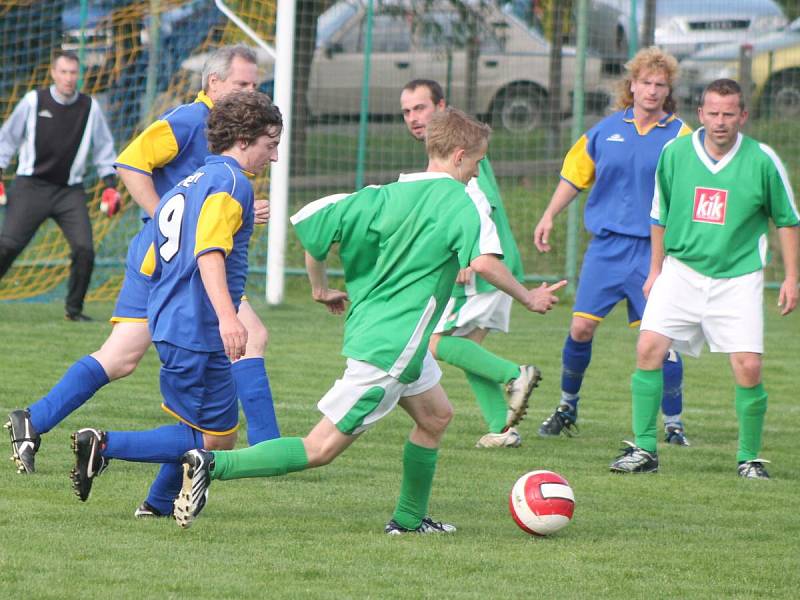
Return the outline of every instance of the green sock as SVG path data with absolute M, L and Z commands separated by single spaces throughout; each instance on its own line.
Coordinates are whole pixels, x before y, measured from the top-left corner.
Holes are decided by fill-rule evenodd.
M 451 365 L 498 383 L 504 384 L 520 376 L 519 366 L 513 362 L 495 355 L 484 348 L 479 344 L 470 339 L 450 335 L 452 336 L 442 336 L 439 340 L 436 353 L 438 358 Z
M 247 448 L 229 451 L 214 451 L 214 466 L 211 472 L 212 479 L 235 479 L 255 477 L 271 477 L 305 469 L 308 465 L 308 459 L 302 439 L 295 437 L 286 437 L 266 441 Z
M 631 379 L 632 400 L 632 421 L 635 438 L 635 444 L 646 451 L 654 453 L 657 451 L 657 419 L 663 392 L 663 374 L 661 368 L 653 370 L 643 370 L 637 368 Z
M 465 373 L 468 381 L 475 395 L 484 418 L 491 433 L 499 433 L 506 427 L 507 413 L 508 407 L 504 393 L 499 384 L 493 381 L 475 374 L 467 371 Z
M 756 459 L 761 449 L 761 440 L 768 396 L 761 383 L 753 387 L 747 388 L 736 385 L 735 390 L 735 403 L 739 426 L 739 436 L 737 456 L 737 461 L 741 462 Z
M 435 472 L 438 454 L 438 450 L 419 446 L 407 440 L 404 447 L 403 458 L 403 475 L 400 496 L 393 517 L 398 524 L 407 529 L 415 529 L 420 525 L 422 520 L 427 514 L 433 479 Z

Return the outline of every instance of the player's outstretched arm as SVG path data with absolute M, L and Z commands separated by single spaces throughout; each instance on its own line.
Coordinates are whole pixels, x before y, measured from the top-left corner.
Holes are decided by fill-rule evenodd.
M 247 330 L 239 319 L 229 291 L 226 277 L 225 258 L 221 251 L 209 251 L 197 257 L 197 262 L 203 284 L 219 322 L 219 329 L 226 355 L 233 361 L 237 360 L 243 356 L 245 352 L 247 339 Z
M 578 190 L 566 181 L 561 180 L 558 185 L 551 199 L 549 204 L 536 227 L 534 233 L 534 243 L 537 249 L 541 252 L 549 252 L 551 248 L 549 241 L 553 226 L 553 219 L 578 195 Z
M 497 288 L 507 293 L 532 312 L 547 313 L 558 300 L 553 293 L 568 283 L 564 280 L 550 286 L 543 284 L 538 288 L 530 290 L 518 282 L 502 261 L 494 255 L 487 254 L 476 257 L 469 266 L 479 275 Z
M 779 305 L 782 315 L 787 315 L 797 307 L 798 301 L 798 252 L 800 248 L 800 226 L 782 227 L 777 229 L 780 243 L 785 275 L 779 294 Z
M 344 312 L 348 298 L 347 293 L 340 290 L 332 289 L 328 287 L 326 268 L 325 262 L 317 260 L 307 252 L 305 254 L 305 262 L 308 275 L 312 290 L 312 297 L 315 301 L 325 305 L 328 311 L 333 314 L 340 314 Z

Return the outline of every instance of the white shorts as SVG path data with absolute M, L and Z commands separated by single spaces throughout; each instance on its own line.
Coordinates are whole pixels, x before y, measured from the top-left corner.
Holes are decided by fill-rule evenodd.
M 457 336 L 465 336 L 478 328 L 508 333 L 509 327 L 512 299 L 506 292 L 496 291 L 477 294 L 463 298 L 451 297 L 433 333 L 447 333 Z
M 346 370 L 343 375 L 323 397 L 318 404 L 319 410 L 334 423 L 342 433 L 353 435 L 363 432 L 392 411 L 401 398 L 420 394 L 436 386 L 440 380 L 442 373 L 431 353 L 426 352 L 420 377 L 412 383 L 404 384 L 381 369 L 366 362 L 348 358 Z
M 711 351 L 725 353 L 744 352 L 763 353 L 763 270 L 732 278 L 716 279 L 700 274 L 673 257 L 665 258 L 662 272 L 655 282 L 648 298 L 641 324 L 641 330 L 653 331 L 673 340 L 672 349 L 696 357 L 700 355 L 705 340 Z

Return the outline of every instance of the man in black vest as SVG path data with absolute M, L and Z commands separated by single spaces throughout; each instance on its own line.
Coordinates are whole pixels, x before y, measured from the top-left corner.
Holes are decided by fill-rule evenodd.
M 30 241 L 41 224 L 48 218 L 53 218 L 63 232 L 71 248 L 71 264 L 66 301 L 66 319 L 73 321 L 91 321 L 83 312 L 83 302 L 90 282 L 94 261 L 92 232 L 82 183 L 91 151 L 92 162 L 106 186 L 100 209 L 110 217 L 119 209 L 119 202 L 113 165 L 116 155 L 110 130 L 100 107 L 96 100 L 77 91 L 79 59 L 72 51 L 57 51 L 50 70 L 54 83 L 51 87 L 27 92 L 0 130 L 0 180 L 13 155 L 19 152 L 16 178 L 9 188 L 6 215 L 0 238 L 0 279 L 4 276 L 15 259 Z

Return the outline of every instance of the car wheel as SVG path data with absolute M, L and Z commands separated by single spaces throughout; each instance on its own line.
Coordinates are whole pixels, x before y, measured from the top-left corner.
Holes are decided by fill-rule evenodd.
M 545 103 L 543 91 L 533 86 L 528 85 L 508 88 L 499 95 L 494 104 L 492 119 L 493 124 L 514 133 L 526 133 L 531 131 L 542 123 Z
M 767 103 L 769 115 L 775 118 L 787 119 L 800 117 L 800 72 L 789 72 L 779 76 L 771 82 L 767 90 Z

